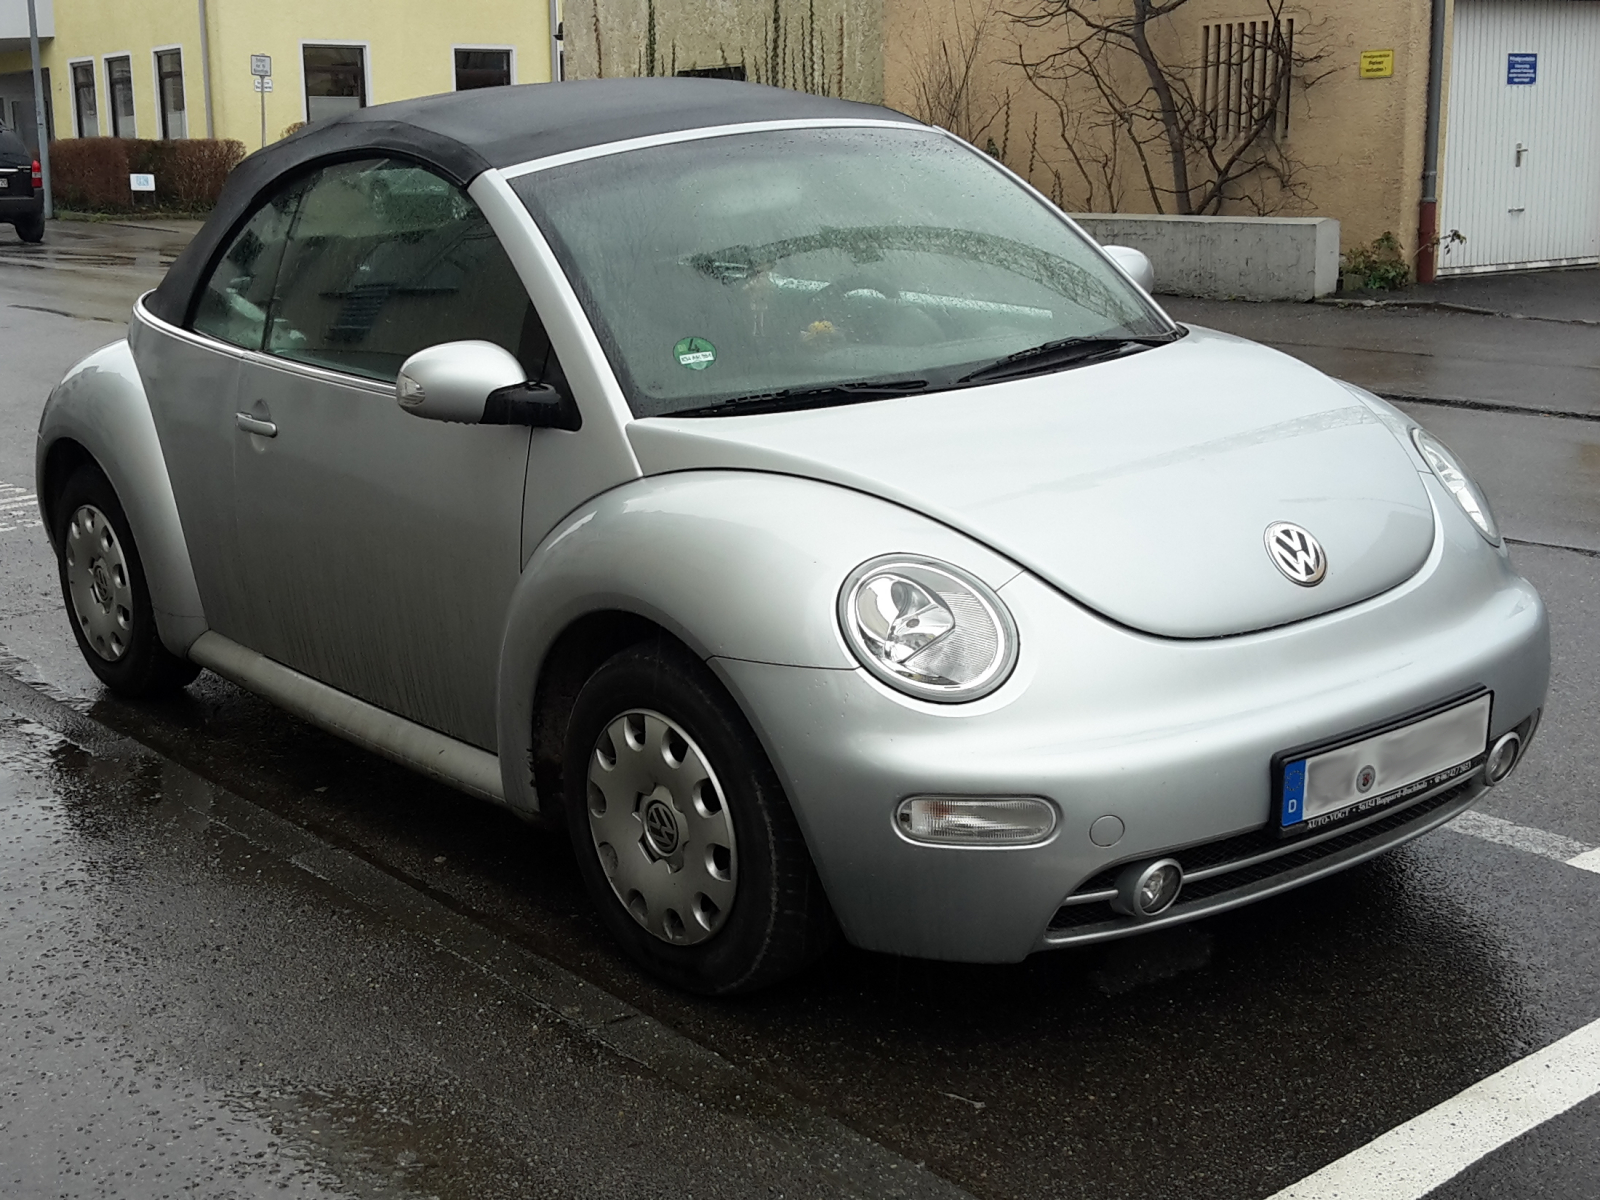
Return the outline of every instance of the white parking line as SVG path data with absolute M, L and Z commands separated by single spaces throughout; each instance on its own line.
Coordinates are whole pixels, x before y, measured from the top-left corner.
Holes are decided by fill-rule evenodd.
M 1282 1200 L 1418 1200 L 1488 1154 L 1600 1093 L 1600 1021 L 1595 1021 L 1489 1077 L 1269 1198 Z
M 1444 828 L 1546 857 L 1583 869 L 1600 872 L 1600 850 L 1564 836 L 1516 824 L 1498 817 L 1470 810 L 1456 818 Z
M 1600 1092 L 1600 1021 L 1596 1021 L 1506 1068 L 1272 1196 L 1268 1200 L 1418 1200 L 1485 1156 Z M 1600 874 L 1600 850 L 1570 838 L 1469 810 L 1443 828 L 1538 855 Z
M 10 532 L 17 529 L 38 527 L 41 523 L 34 493 L 18 486 L 0 483 L 0 533 Z

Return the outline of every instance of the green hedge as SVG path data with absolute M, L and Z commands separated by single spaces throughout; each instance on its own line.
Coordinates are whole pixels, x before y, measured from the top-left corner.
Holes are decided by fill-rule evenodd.
M 101 137 L 52 141 L 50 149 L 53 200 L 58 207 L 77 211 L 128 212 L 151 208 L 172 211 L 206 212 L 214 206 L 230 171 L 246 156 L 242 142 L 230 139 L 192 139 L 164 141 Z M 138 172 L 155 175 L 156 193 L 132 193 L 128 177 Z

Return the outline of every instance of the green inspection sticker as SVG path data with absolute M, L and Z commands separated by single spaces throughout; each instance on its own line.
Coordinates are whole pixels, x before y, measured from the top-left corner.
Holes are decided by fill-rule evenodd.
M 691 370 L 704 370 L 717 360 L 714 346 L 708 341 L 699 337 L 688 337 L 677 342 L 673 350 L 673 354 L 680 365 Z

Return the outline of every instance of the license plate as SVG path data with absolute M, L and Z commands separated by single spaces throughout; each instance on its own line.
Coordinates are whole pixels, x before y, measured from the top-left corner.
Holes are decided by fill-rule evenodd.
M 0 176 L 0 189 L 8 189 L 10 185 L 9 179 Z
M 1336 744 L 1278 756 L 1279 824 L 1284 833 L 1310 832 L 1387 807 L 1466 775 L 1482 765 L 1486 754 L 1492 694 L 1485 692 L 1470 699 L 1384 729 L 1357 734 Z

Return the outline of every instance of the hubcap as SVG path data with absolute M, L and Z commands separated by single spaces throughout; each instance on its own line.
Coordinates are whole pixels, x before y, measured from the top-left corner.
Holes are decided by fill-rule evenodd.
M 131 641 L 133 600 L 130 575 L 121 543 L 105 515 L 91 504 L 78 507 L 69 525 L 63 549 L 70 600 L 74 615 L 86 641 L 99 657 L 109 662 L 118 661 L 126 652 Z
M 596 853 L 615 894 L 637 922 L 661 941 L 684 946 L 704 941 L 721 929 L 735 900 L 737 873 L 736 841 L 721 788 L 699 748 L 675 722 L 650 710 L 631 710 L 613 719 L 599 736 L 590 757 L 588 776 L 588 818 Z

